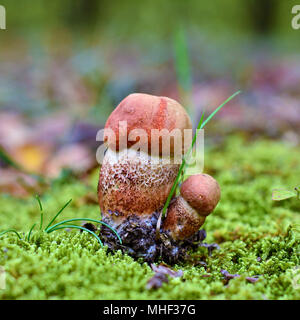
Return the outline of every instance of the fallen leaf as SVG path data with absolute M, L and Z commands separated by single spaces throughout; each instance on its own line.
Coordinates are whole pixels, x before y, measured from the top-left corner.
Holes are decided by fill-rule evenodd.
M 163 284 L 163 283 L 167 283 L 169 282 L 168 277 L 164 274 L 158 274 L 160 273 L 156 274 L 147 282 L 146 288 L 149 290 L 152 289 L 156 289 L 160 288 Z
M 34 193 L 42 193 L 42 192 L 46 186 L 46 184 L 39 181 L 31 175 L 26 174 L 19 171 L 15 169 L 11 168 L 1 169 L 0 167 L 0 177 L 1 175 L 0 184 L 0 193 L 7 193 L 16 197 L 24 198 L 25 197 L 30 196 Z
M 230 274 L 226 269 L 225 271 L 224 269 L 220 271 L 224 277 L 226 285 L 229 281 L 229 280 L 240 277 L 240 275 L 238 274 Z M 258 276 L 255 276 L 251 277 L 247 277 L 245 278 L 248 282 L 253 283 L 254 283 L 259 280 Z
M 169 281 L 168 276 L 173 277 L 171 278 L 180 277 L 184 274 L 182 270 L 176 271 L 171 269 L 167 266 L 165 264 L 161 264 L 157 266 L 151 263 L 151 267 L 155 274 L 147 283 L 146 288 L 149 289 L 156 289 L 160 288 L 163 284 L 164 283 L 168 283 Z
M 67 168 L 71 170 L 76 173 L 81 173 L 86 171 L 90 169 L 95 166 L 96 160 L 95 156 L 91 152 L 85 145 L 81 144 L 74 144 L 70 145 L 67 145 L 61 148 L 50 160 L 46 165 L 45 170 L 46 175 L 53 178 L 58 176 L 63 168 Z
M 163 264 L 161 264 L 157 266 L 153 264 L 151 264 L 151 267 L 154 272 L 162 274 L 169 275 L 169 276 L 174 278 L 175 277 L 181 277 L 183 275 L 183 271 L 181 270 L 177 271 L 173 270 L 165 265 Z

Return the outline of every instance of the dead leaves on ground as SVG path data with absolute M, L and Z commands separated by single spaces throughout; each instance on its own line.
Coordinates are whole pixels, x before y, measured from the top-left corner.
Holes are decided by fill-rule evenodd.
M 146 287 L 148 290 L 152 289 L 156 289 L 160 288 L 163 284 L 163 283 L 167 283 L 169 282 L 169 278 L 168 277 L 174 278 L 183 276 L 183 271 L 181 270 L 177 271 L 173 270 L 166 265 L 167 264 L 161 264 L 157 266 L 155 264 L 151 264 L 151 267 L 155 274 L 147 283 Z

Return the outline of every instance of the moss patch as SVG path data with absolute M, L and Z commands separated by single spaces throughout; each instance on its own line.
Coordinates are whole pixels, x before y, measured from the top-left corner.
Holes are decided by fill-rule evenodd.
M 97 240 L 87 234 L 74 231 L 57 231 L 50 234 L 42 234 L 34 231 L 30 243 L 19 240 L 11 233 L 0 238 L 0 264 L 6 269 L 6 290 L 0 290 L 0 299 L 300 299 L 300 285 L 296 284 L 299 262 L 299 227 L 300 201 L 292 199 L 281 202 L 273 202 L 271 198 L 272 189 L 282 187 L 291 189 L 300 184 L 300 151 L 277 142 L 265 141 L 250 142 L 235 136 L 228 139 L 226 144 L 214 149 L 206 148 L 205 172 L 213 175 L 220 184 L 222 192 L 221 202 L 203 226 L 207 232 L 207 243 L 216 242 L 220 245 L 220 250 L 214 250 L 210 257 L 206 248 L 199 248 L 192 260 L 173 267 L 184 271 L 183 277 L 171 279 L 158 290 L 147 290 L 145 285 L 154 273 L 147 264 L 138 262 L 120 252 L 113 254 L 107 254 L 106 249 L 100 249 Z M 97 172 L 90 176 L 89 185 L 73 180 L 57 182 L 42 198 L 46 222 L 69 198 L 75 199 L 58 220 L 80 217 L 99 218 L 99 207 L 94 203 L 89 204 L 83 199 L 87 193 L 96 192 Z M 39 211 L 35 199 L 19 200 L 6 195 L 0 195 L 0 220 L 1 230 L 12 228 L 28 232 L 33 223 L 39 221 Z M 229 273 L 242 275 L 225 285 L 221 269 L 226 269 Z M 250 284 L 245 277 L 259 275 L 259 281 Z M 207 266 L 198 263 L 205 260 Z

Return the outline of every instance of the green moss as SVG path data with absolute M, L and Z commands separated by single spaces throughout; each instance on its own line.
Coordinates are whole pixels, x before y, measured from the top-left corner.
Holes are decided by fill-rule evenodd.
M 0 299 L 300 299 L 300 291 L 295 284 L 296 275 L 299 274 L 299 224 L 300 201 L 292 199 L 281 202 L 273 202 L 271 198 L 272 189 L 280 187 L 292 188 L 300 184 L 300 151 L 277 142 L 261 141 L 250 143 L 238 137 L 230 137 L 224 146 L 209 150 L 206 154 L 205 171 L 211 174 L 219 181 L 222 191 L 222 199 L 216 210 L 207 220 L 204 227 L 208 233 L 207 242 L 218 242 L 221 250 L 214 250 L 212 256 L 208 256 L 207 249 L 201 247 L 193 256 L 195 261 L 201 259 L 207 262 L 207 271 L 202 265 L 186 262 L 174 268 L 184 270 L 184 277 L 174 279 L 157 290 L 148 290 L 144 287 L 153 273 L 147 265 L 139 263 L 121 253 L 107 254 L 105 249 L 100 249 L 96 239 L 85 233 L 59 231 L 48 234 L 34 232 L 30 242 L 20 241 L 14 234 L 7 234 L 0 239 L 0 263 L 6 270 L 7 285 L 5 290 L 0 290 Z M 90 177 L 90 185 L 86 186 L 78 181 L 58 181 L 42 198 L 46 223 L 70 197 L 75 199 L 58 220 L 77 217 L 99 218 L 99 209 L 97 205 L 84 203 L 83 196 L 92 190 L 96 193 L 97 172 Z M 0 221 L 1 229 L 14 228 L 21 232 L 28 232 L 32 224 L 39 221 L 39 210 L 35 199 L 17 200 L 3 194 L 0 199 Z M 239 273 L 241 277 L 230 280 L 229 285 L 224 284 L 221 268 L 233 273 Z M 248 283 L 245 277 L 259 275 L 259 280 L 255 283 Z M 210 277 L 202 276 L 210 273 Z

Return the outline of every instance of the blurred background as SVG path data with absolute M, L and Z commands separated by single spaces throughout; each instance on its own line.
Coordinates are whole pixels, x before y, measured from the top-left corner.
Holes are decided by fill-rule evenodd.
M 34 0 L 1 0 L 0 4 L 6 7 L 6 30 L 0 30 L 0 191 L 22 197 L 30 192 L 30 188 L 36 186 L 36 180 L 55 179 L 70 173 L 83 176 L 98 166 L 95 156 L 99 143 L 95 139 L 97 131 L 103 127 L 108 116 L 121 100 L 130 93 L 139 92 L 167 96 L 177 100 L 187 108 L 196 126 L 203 110 L 208 114 L 236 91 L 241 89 L 242 93 L 224 107 L 206 128 L 206 144 L 221 145 L 228 136 L 238 134 L 250 139 L 277 139 L 299 147 L 300 115 L 300 30 L 293 30 L 291 23 L 293 17 L 291 10 L 298 1 L 284 0 L 220 0 L 210 1 L 188 0 L 114 0 Z

